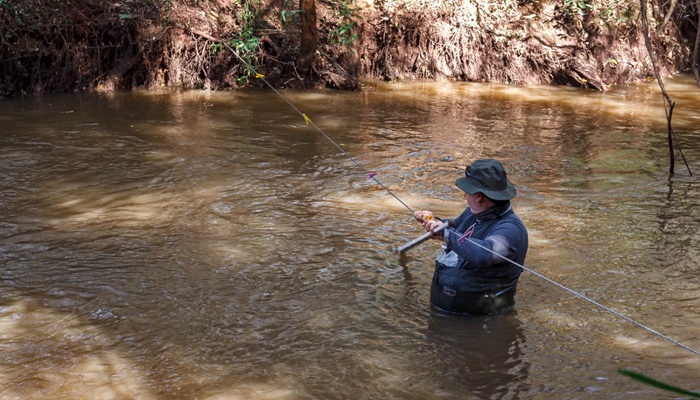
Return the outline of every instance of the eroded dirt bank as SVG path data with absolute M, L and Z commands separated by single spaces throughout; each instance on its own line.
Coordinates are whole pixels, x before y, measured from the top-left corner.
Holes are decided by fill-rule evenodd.
M 202 88 L 223 89 L 245 85 L 261 85 L 254 77 L 257 71 L 276 87 L 327 87 L 356 90 L 360 78 L 399 79 L 446 79 L 521 84 L 563 84 L 603 90 L 610 85 L 633 83 L 653 75 L 642 35 L 638 1 L 616 0 L 523 0 L 481 1 L 433 0 L 397 0 L 317 1 L 318 45 L 313 68 L 303 75 L 298 67 L 300 36 L 298 1 L 282 0 L 190 0 L 120 1 L 76 0 L 70 1 L 48 0 L 11 3 L 0 1 L 0 96 L 63 91 L 170 88 Z M 696 29 L 692 22 L 697 18 L 697 11 L 680 0 L 670 14 L 670 4 L 656 4 L 651 9 L 652 38 L 663 73 L 672 73 L 689 69 Z

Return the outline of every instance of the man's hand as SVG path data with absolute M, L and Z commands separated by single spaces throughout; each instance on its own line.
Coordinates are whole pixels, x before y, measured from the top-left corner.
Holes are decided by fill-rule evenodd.
M 442 230 L 438 232 L 435 232 L 435 228 L 436 229 L 442 225 L 443 225 L 443 221 L 442 221 L 435 219 L 431 219 L 423 223 L 424 228 L 428 231 L 429 231 L 433 234 L 432 238 L 437 239 L 442 239 L 443 233 L 444 231 Z
M 432 212 L 428 211 L 416 211 L 415 213 L 414 211 L 414 216 L 422 225 L 427 221 L 431 220 L 435 220 L 435 218 Z
M 429 211 L 416 211 L 413 216 L 419 221 L 426 231 L 429 231 L 433 233 L 433 238 L 438 239 L 442 239 L 442 232 L 435 233 L 434 230 L 439 227 L 443 222 L 437 219 L 436 219 L 433 213 Z

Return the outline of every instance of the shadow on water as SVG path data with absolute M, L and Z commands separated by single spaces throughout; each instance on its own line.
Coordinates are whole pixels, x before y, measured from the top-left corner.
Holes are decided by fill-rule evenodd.
M 437 376 L 433 378 L 451 382 L 445 387 L 461 386 L 476 398 L 494 399 L 513 398 L 521 398 L 527 394 L 529 387 L 527 382 L 529 365 L 522 355 L 526 340 L 516 311 L 504 315 L 483 317 L 447 315 L 434 311 L 431 316 L 425 332 L 427 342 L 434 346 L 435 355 L 431 359 L 431 364 L 425 366 Z M 455 398 L 467 398 L 467 392 L 455 392 Z
M 591 391 L 625 399 L 608 359 L 647 360 L 633 340 L 641 336 L 534 285 L 524 285 L 518 300 L 519 312 L 497 317 L 464 318 L 431 313 L 427 302 L 434 247 L 419 248 L 406 260 L 395 260 L 386 249 L 422 234 L 403 208 L 363 176 L 345 156 L 302 122 L 271 92 L 116 94 L 112 97 L 49 97 L 33 103 L 5 102 L 0 117 L 5 129 L 0 136 L 1 188 L 0 256 L 1 396 L 26 398 L 265 399 L 334 398 L 547 398 Z M 697 198 L 694 182 L 674 192 L 666 211 L 659 211 L 658 195 L 668 195 L 655 182 L 659 163 L 648 119 L 641 122 L 640 133 L 625 127 L 635 118 L 627 101 L 549 88 L 526 90 L 480 85 L 426 85 L 381 87 L 358 93 L 290 93 L 328 134 L 412 205 L 455 216 L 465 206 L 452 184 L 464 161 L 483 156 L 504 158 L 520 191 L 516 206 L 532 231 L 532 264 L 566 283 L 614 300 L 658 322 L 665 309 L 679 310 L 672 329 L 693 336 L 693 281 L 671 267 L 680 258 L 689 275 L 697 257 L 694 248 Z M 647 293 L 677 293 L 684 288 L 680 304 L 643 296 Z M 632 274 L 643 279 L 633 294 L 627 281 Z M 661 369 L 669 366 L 659 360 L 670 352 L 662 348 L 653 359 Z M 605 123 L 623 127 L 610 134 Z M 655 270 L 665 266 L 662 280 Z M 673 260 L 663 258 L 671 248 Z

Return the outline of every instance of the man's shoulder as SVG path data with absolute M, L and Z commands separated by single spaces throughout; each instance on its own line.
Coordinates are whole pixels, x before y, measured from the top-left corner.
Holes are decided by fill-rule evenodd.
M 516 226 L 520 229 L 526 230 L 526 227 L 524 222 L 523 221 L 515 212 L 512 211 L 499 220 L 499 225 L 501 224 L 511 226 Z

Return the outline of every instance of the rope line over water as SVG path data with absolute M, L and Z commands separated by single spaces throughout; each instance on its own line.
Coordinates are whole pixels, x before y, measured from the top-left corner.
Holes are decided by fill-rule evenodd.
M 361 170 L 365 173 L 366 179 L 371 179 L 386 191 L 413 214 L 415 211 L 402 200 L 376 177 L 377 174 L 368 170 L 329 136 L 314 123 L 306 114 L 301 111 L 279 91 L 266 80 L 262 74 L 256 73 L 255 77 L 263 82 L 278 95 L 297 113 L 303 118 L 306 124 L 311 126 L 328 140 L 346 156 Z M 252 69 L 254 68 L 226 43 L 224 43 L 229 50 L 243 63 L 247 65 Z
M 499 254 L 494 251 L 479 244 L 468 238 L 467 241 L 534 275 L 586 301 L 659 337 L 696 355 L 700 356 L 700 352 L 661 333 L 623 314 L 600 303 L 541 274 Z M 414 215 L 414 210 L 403 201 L 393 192 L 380 181 L 376 177 L 376 173 L 369 171 L 329 136 L 315 124 L 306 114 L 302 112 L 273 86 L 268 81 L 264 79 L 264 75 L 257 73 L 255 77 L 261 80 L 278 95 L 296 112 L 305 120 L 306 124 L 314 128 L 345 155 L 361 170 L 366 174 L 367 179 L 372 179 L 392 196 Z M 252 69 L 254 68 L 224 41 L 223 43 L 240 61 Z M 453 230 L 445 230 L 449 233 L 458 233 Z
M 697 355 L 700 355 L 700 351 L 694 349 L 667 336 L 635 320 L 588 297 L 553 280 L 533 270 L 528 268 L 493 251 L 477 243 L 470 239 L 467 239 L 468 242 L 487 251 L 516 266 L 574 295 L 591 303 L 608 312 L 633 324 L 647 331 L 676 345 Z

